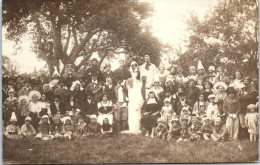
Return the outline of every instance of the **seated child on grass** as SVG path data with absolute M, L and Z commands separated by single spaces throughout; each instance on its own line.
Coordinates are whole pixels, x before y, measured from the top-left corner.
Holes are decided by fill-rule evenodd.
M 61 139 L 63 138 L 62 131 L 62 124 L 59 117 L 58 116 L 54 116 L 53 118 L 53 122 L 51 126 L 51 135 L 52 135 L 54 139 Z
M 158 138 L 165 140 L 167 136 L 168 132 L 168 127 L 167 129 L 166 120 L 165 122 L 164 118 L 158 118 L 157 121 L 158 126 L 156 127 L 155 132 L 155 136 Z
M 50 140 L 53 138 L 50 134 L 51 134 L 50 125 L 49 117 L 47 115 L 43 115 L 45 116 L 42 116 L 41 121 L 40 119 L 38 130 L 38 134 L 33 138 L 35 139 Z
M 203 119 L 203 124 L 201 128 L 201 132 L 204 140 L 209 140 L 211 139 L 211 135 L 213 132 L 213 125 L 210 119 L 211 118 L 209 118 L 205 115 L 204 117 L 203 115 L 202 121 Z
M 189 108 L 190 107 L 183 107 L 180 115 L 180 122 L 185 121 L 186 121 L 188 126 L 190 125 L 191 119 Z
M 170 140 L 175 138 L 175 139 L 180 136 L 181 126 L 180 128 L 179 119 L 176 117 L 172 119 L 171 122 L 170 128 L 168 133 L 167 140 Z
M 101 127 L 99 123 L 98 124 L 96 115 L 91 115 L 90 118 L 90 123 L 87 127 L 87 131 L 86 136 L 96 136 L 100 135 L 101 131 Z
M 14 140 L 22 138 L 21 131 L 18 125 L 18 121 L 16 117 L 15 112 L 12 112 L 11 116 L 10 121 L 6 128 L 4 136 L 5 134 L 6 138 Z
M 73 140 L 75 137 L 76 136 L 75 129 L 72 122 L 71 118 L 68 116 L 67 116 L 63 118 L 63 122 L 64 122 L 62 129 L 62 133 L 66 141 L 67 140 Z
M 105 118 L 103 121 L 103 125 L 101 127 L 101 133 L 103 137 L 111 138 L 113 130 L 112 126 L 109 122 L 108 118 Z
M 87 131 L 87 125 L 85 121 L 84 123 L 84 118 L 82 117 L 80 117 L 78 121 L 76 129 L 77 135 L 77 137 L 81 138 L 85 136 L 84 135 Z
M 187 121 L 183 120 L 182 122 L 181 120 L 181 127 L 180 138 L 176 141 L 179 142 L 184 141 L 188 141 L 189 137 L 190 137 L 188 133 L 188 125 Z
M 190 136 L 190 140 L 193 141 L 197 141 L 201 139 L 200 125 L 199 124 L 197 117 L 195 117 L 192 119 L 192 123 L 188 130 L 188 132 Z
M 216 142 L 219 141 L 225 141 L 227 138 L 227 131 L 225 125 L 222 123 L 221 118 L 216 118 L 215 121 L 214 125 L 213 132 L 211 135 L 211 138 L 214 139 L 212 140 Z
M 35 129 L 31 124 L 31 119 L 32 121 L 31 117 L 27 116 L 25 119 L 25 124 L 22 125 L 21 130 L 21 135 L 22 133 L 23 137 L 28 138 L 32 138 L 37 134 Z

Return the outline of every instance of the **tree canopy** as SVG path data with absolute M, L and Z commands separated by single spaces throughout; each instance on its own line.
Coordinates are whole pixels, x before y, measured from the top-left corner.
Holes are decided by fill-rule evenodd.
M 178 59 L 178 63 L 187 67 L 192 63 L 197 63 L 198 59 L 202 60 L 202 63 L 207 67 L 210 65 L 214 65 L 227 67 L 232 66 L 235 68 L 239 68 L 247 72 L 258 71 L 257 65 L 258 59 L 258 6 L 257 1 L 224 0 L 222 0 L 212 9 L 207 12 L 203 19 L 199 19 L 194 13 L 190 13 L 190 17 L 187 21 L 188 25 L 187 31 L 191 34 L 190 35 L 186 42 L 187 50 L 183 53 L 179 53 L 180 58 Z
M 18 42 L 22 35 L 31 35 L 33 40 L 33 49 L 36 53 L 38 57 L 46 62 L 51 74 L 54 70 L 54 65 L 59 69 L 59 61 L 64 65 L 71 63 L 75 65 L 75 61 L 81 57 L 81 62 L 74 67 L 77 71 L 94 53 L 98 54 L 102 62 L 106 57 L 110 57 L 116 54 L 124 53 L 133 56 L 143 56 L 147 54 L 151 55 L 152 62 L 159 64 L 160 55 L 164 45 L 155 37 L 151 34 L 150 27 L 144 24 L 143 20 L 150 16 L 153 12 L 153 8 L 147 3 L 134 0 L 54 0 L 56 1 L 48 0 L 3 0 L 3 24 L 7 29 L 7 38 Z

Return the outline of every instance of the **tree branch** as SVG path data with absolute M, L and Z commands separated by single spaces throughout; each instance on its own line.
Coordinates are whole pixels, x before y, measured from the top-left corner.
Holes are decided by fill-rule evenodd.
M 66 39 L 66 43 L 64 49 L 65 54 L 66 53 L 68 48 L 71 36 L 71 28 L 70 30 L 71 24 L 69 24 L 68 27 L 68 35 Z

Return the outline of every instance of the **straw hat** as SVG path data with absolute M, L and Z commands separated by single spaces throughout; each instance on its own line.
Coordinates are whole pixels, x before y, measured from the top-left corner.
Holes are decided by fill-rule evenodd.
M 37 96 L 40 100 L 41 96 L 41 93 L 39 91 L 33 90 L 29 93 L 29 99 L 33 100 L 32 99 L 32 98 L 34 95 L 38 95 Z
M 23 95 L 19 97 L 18 100 L 18 102 L 20 105 L 22 100 L 26 100 L 26 104 L 29 104 L 30 100 L 29 96 L 25 95 Z
M 214 90 L 217 91 L 217 89 L 219 86 L 223 86 L 225 92 L 227 90 L 228 86 L 223 82 L 218 82 L 214 84 Z

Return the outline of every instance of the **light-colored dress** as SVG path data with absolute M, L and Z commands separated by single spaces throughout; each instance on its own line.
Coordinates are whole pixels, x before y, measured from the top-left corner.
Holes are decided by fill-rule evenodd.
M 247 113 L 245 117 L 245 121 L 247 126 L 248 126 L 248 132 L 251 133 L 258 134 L 259 132 L 258 126 L 259 124 L 259 117 L 257 112 L 253 112 L 255 113 Z
M 170 105 L 169 107 L 163 106 L 161 112 L 161 117 L 165 120 L 169 127 L 171 124 L 171 122 L 170 124 L 173 115 L 173 111 L 174 113 L 172 106 Z

